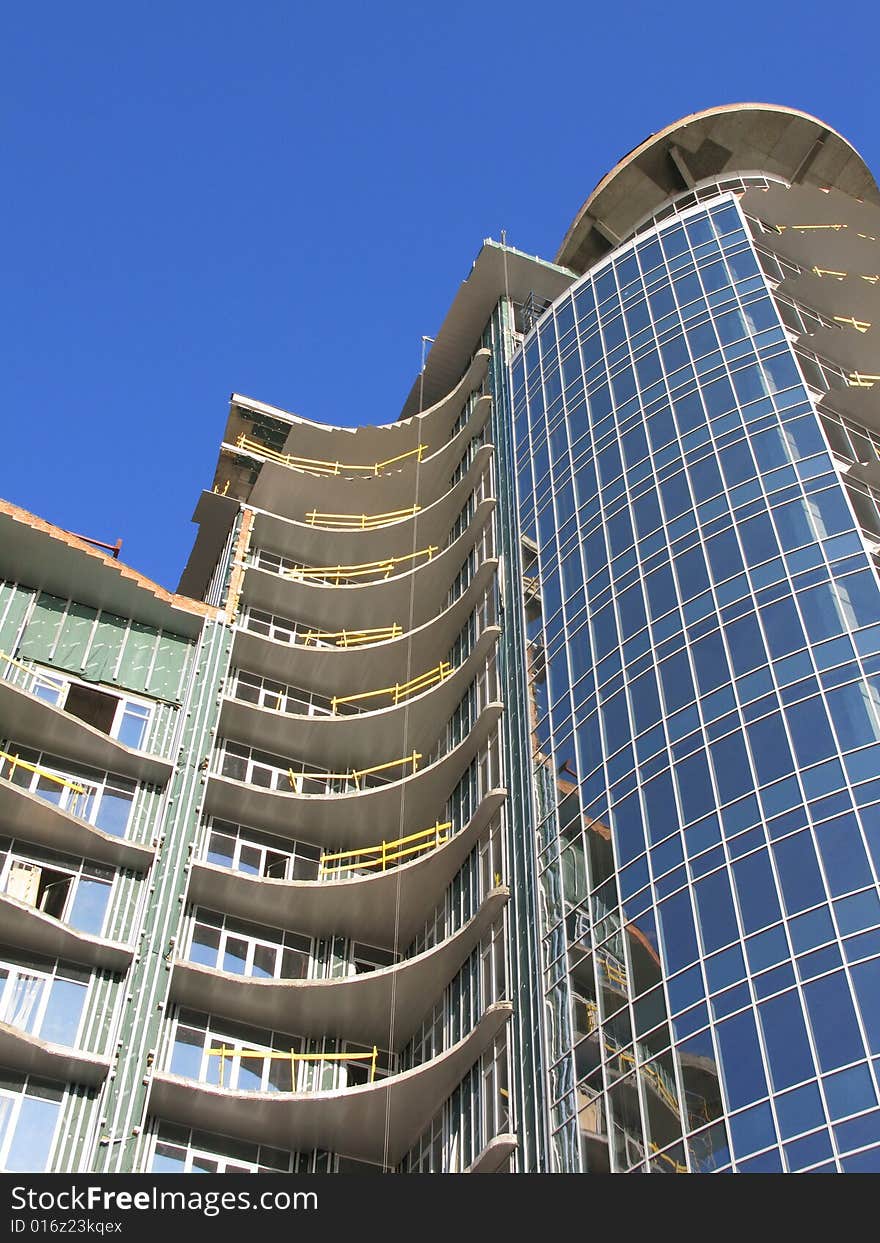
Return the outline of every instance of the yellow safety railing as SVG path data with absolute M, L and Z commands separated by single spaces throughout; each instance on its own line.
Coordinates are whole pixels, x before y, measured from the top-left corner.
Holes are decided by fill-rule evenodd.
M 93 792 L 90 788 L 81 784 L 59 776 L 41 767 L 24 760 L 19 756 L 0 750 L 0 775 L 8 780 L 13 780 L 16 769 L 22 768 L 43 778 L 63 788 L 71 790 L 74 796 L 69 808 L 76 814 L 79 797 Z M 10 766 L 9 773 L 2 772 L 3 762 L 9 761 Z
M 64 685 L 64 678 L 57 677 L 42 673 L 14 658 L 6 652 L 0 651 L 0 660 L 5 661 L 8 665 L 20 670 L 29 675 L 35 683 L 42 684 L 54 690 L 61 690 Z
M 411 754 L 385 763 L 357 770 L 352 769 L 344 773 L 305 772 L 295 773 L 293 769 L 288 769 L 288 777 L 292 790 L 296 788 L 305 778 L 320 781 L 340 780 L 345 781 L 354 781 L 355 787 L 359 790 L 361 780 L 370 775 L 404 765 L 412 765 L 413 774 L 417 771 L 419 761 L 423 758 L 421 754 L 414 750 Z
M 358 473 L 369 476 L 378 476 L 386 468 L 414 456 L 420 463 L 428 446 L 422 443 L 413 449 L 389 459 L 371 464 L 354 464 L 306 458 L 279 452 L 242 433 L 235 442 L 236 447 L 258 454 L 269 460 L 290 468 L 325 475 L 337 476 L 342 473 Z
M 370 1083 L 374 1082 L 379 1049 L 374 1044 L 372 1052 L 358 1053 L 328 1053 L 306 1054 L 302 1053 L 243 1049 L 221 1045 L 220 1047 L 207 1049 L 208 1056 L 216 1056 L 220 1058 L 219 1078 L 219 1087 L 223 1086 L 224 1067 L 226 1058 L 259 1058 L 273 1060 L 286 1060 L 292 1063 L 297 1061 L 360 1060 L 369 1060 L 371 1064 Z
M 652 1083 L 655 1090 L 669 1109 L 677 1115 L 679 1114 L 679 1106 L 677 1098 L 666 1083 L 657 1067 L 652 1063 L 641 1063 L 640 1073 Z M 629 1067 L 637 1065 L 634 1053 L 621 1049 L 612 1041 L 606 1038 L 603 1042 L 606 1052 L 619 1060 L 621 1064 Z M 597 1030 L 599 1026 L 598 1006 L 595 1002 L 587 1000 L 584 1003 L 587 1016 L 587 1035 Z
M 344 530 L 366 530 L 381 527 L 415 515 L 422 508 L 418 504 L 407 509 L 374 515 L 362 514 L 358 515 L 350 514 L 326 513 L 314 510 L 306 514 L 308 525 Z
M 396 683 L 392 686 L 345 696 L 334 696 L 330 702 L 334 713 L 339 705 L 387 695 L 390 696 L 392 704 L 396 705 L 405 699 L 445 680 L 452 673 L 452 665 L 444 661 L 434 668 L 403 684 Z
M 320 640 L 335 640 L 335 646 L 344 648 L 398 638 L 403 634 L 402 626 L 395 622 L 392 626 L 360 630 L 345 630 L 334 632 L 315 630 L 306 631 L 301 638 L 304 645 Z
M 639 1069 L 639 1073 L 646 1079 L 650 1080 L 655 1090 L 669 1109 L 677 1115 L 679 1110 L 677 1097 L 670 1090 L 664 1081 L 657 1067 L 652 1063 L 643 1063 Z M 613 1043 L 606 1041 L 606 1048 L 612 1055 L 616 1055 L 619 1061 L 624 1065 L 629 1067 L 636 1065 L 636 1059 L 634 1054 L 628 1051 L 618 1050 Z
M 821 230 L 836 231 L 840 231 L 848 228 L 848 225 L 844 223 L 821 223 L 817 224 L 801 224 L 777 225 L 776 227 L 780 233 L 786 230 L 793 231 L 817 231 Z
M 846 326 L 850 326 L 862 333 L 869 331 L 872 326 L 870 322 L 858 320 L 853 316 L 846 317 L 844 316 L 836 315 L 832 318 L 837 322 Z
M 866 374 L 858 372 L 854 372 L 849 375 L 848 379 L 850 386 L 859 387 L 871 388 L 875 383 L 880 382 L 880 374 Z
M 319 879 L 340 872 L 375 868 L 385 872 L 389 863 L 414 854 L 434 849 L 444 844 L 449 838 L 449 831 L 452 827 L 452 821 L 438 822 L 433 827 L 410 835 L 372 846 L 335 853 L 322 853 L 319 865 Z
M 814 266 L 811 272 L 820 277 L 829 277 L 840 280 L 845 279 L 852 274 L 845 271 L 826 269 Z M 859 278 L 873 285 L 877 284 L 880 279 L 880 274 L 854 274 Z
M 672 1168 L 675 1173 L 684 1174 L 688 1173 L 687 1166 L 675 1160 L 670 1154 L 659 1151 L 659 1147 L 655 1142 L 649 1141 L 649 1148 L 655 1159 L 661 1160 Z
M 425 549 L 413 553 L 355 565 L 317 566 L 307 566 L 288 569 L 281 572 L 283 576 L 296 581 L 305 581 L 316 579 L 338 583 L 342 579 L 349 579 L 372 576 L 388 579 L 398 565 L 425 556 L 429 561 L 438 550 L 438 546 L 430 546 Z

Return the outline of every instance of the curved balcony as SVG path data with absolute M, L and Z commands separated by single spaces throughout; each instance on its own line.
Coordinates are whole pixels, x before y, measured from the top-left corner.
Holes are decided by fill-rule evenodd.
M 356 1087 L 307 1093 L 248 1093 L 226 1090 L 163 1072 L 154 1073 L 148 1104 L 150 1112 L 168 1121 L 294 1151 L 322 1149 L 355 1159 L 396 1166 L 459 1083 L 500 1033 L 512 1014 L 511 1002 L 496 1002 L 489 1006 L 471 1032 L 443 1054 L 407 1072 Z
M 144 873 L 151 865 L 155 856 L 153 848 L 108 834 L 5 779 L 0 777 L 0 821 L 6 834 L 26 841 L 97 862 L 120 866 Z
M 0 942 L 52 958 L 58 957 L 77 964 L 107 969 L 119 973 L 126 971 L 130 965 L 134 952 L 132 947 L 81 932 L 17 899 L 0 893 Z
M 345 1039 L 361 1044 L 388 1047 L 391 1015 L 394 1019 L 392 1051 L 399 1051 L 408 1043 L 426 1012 L 438 998 L 499 916 L 510 895 L 507 887 L 498 887 L 487 894 L 477 913 L 453 935 L 420 955 L 371 972 L 332 979 L 263 979 L 238 975 L 177 959 L 171 983 L 173 999 L 182 1005 L 233 1020 L 279 1031 L 294 1031 L 305 1037 L 331 1037 Z
M 250 606 L 287 617 L 308 617 L 313 627 L 333 631 L 360 628 L 366 618 L 375 619 L 377 624 L 390 625 L 395 621 L 414 630 L 442 611 L 449 590 L 468 554 L 475 545 L 495 508 L 495 500 L 481 501 L 468 527 L 454 542 L 416 567 L 377 581 L 345 585 L 334 585 L 287 576 L 250 565 L 244 575 L 241 600 Z
M 809 270 L 817 267 L 823 271 L 866 276 L 876 276 L 880 267 L 880 245 L 877 240 L 861 235 L 852 229 L 829 225 L 799 229 L 795 226 L 783 228 L 783 232 L 761 232 L 756 240 L 769 251 Z
M 777 292 L 781 295 L 787 295 L 798 302 L 836 320 L 844 326 L 853 327 L 853 320 L 873 326 L 880 324 L 880 287 L 864 279 L 859 275 L 845 275 L 840 277 L 822 276 L 809 272 L 787 277 L 778 284 Z
M 317 480 L 307 477 L 312 486 L 296 487 L 296 501 L 303 507 L 295 519 L 261 511 L 256 513 L 251 541 L 253 546 L 270 548 L 290 558 L 312 563 L 354 564 L 409 554 L 413 549 L 444 544 L 456 520 L 475 490 L 494 453 L 493 445 L 482 445 L 476 452 L 470 468 L 458 483 L 434 501 L 415 510 L 410 503 L 399 517 L 380 522 L 381 514 L 375 509 L 361 513 L 352 509 L 346 497 L 339 514 L 328 514 L 328 491 L 335 497 L 339 489 L 323 479 Z M 357 529 L 344 523 L 354 524 L 362 520 L 366 529 Z
M 437 761 L 400 780 L 360 791 L 331 796 L 288 793 L 264 789 L 215 772 L 208 775 L 204 811 L 231 821 L 249 825 L 284 838 L 295 838 L 339 850 L 371 845 L 385 837 L 404 836 L 432 823 L 472 760 L 483 750 L 502 713 L 503 705 L 495 701 L 485 706 L 465 739 Z
M 822 396 L 818 404 L 821 411 L 828 410 L 836 412 L 875 431 L 880 433 L 880 381 L 870 387 L 854 387 L 830 390 Z
M 295 519 L 313 509 L 361 513 L 401 511 L 416 504 L 426 507 L 449 491 L 449 482 L 471 441 L 481 434 L 491 413 L 492 401 L 487 395 L 478 400 L 466 425 L 451 439 L 435 451 L 427 445 L 419 461 L 417 453 L 412 453 L 399 462 L 388 461 L 378 475 L 371 468 L 340 465 L 338 474 L 319 466 L 297 465 L 297 458 L 280 460 L 280 455 L 267 453 L 248 439 L 226 450 L 236 454 L 247 454 L 262 464 L 259 475 L 251 490 L 249 500 L 255 507 Z
M 265 750 L 272 748 L 308 764 L 317 764 L 337 772 L 366 769 L 390 755 L 430 754 L 446 728 L 446 724 L 497 643 L 502 629 L 490 625 L 480 634 L 467 658 L 453 671 L 421 692 L 410 696 L 394 695 L 395 687 L 359 692 L 367 697 L 350 706 L 363 709 L 350 715 L 296 715 L 249 703 L 224 694 L 220 718 L 220 735 Z M 399 702 L 373 708 L 396 698 Z
M 485 1146 L 469 1167 L 463 1172 L 469 1174 L 487 1174 L 503 1172 L 502 1168 L 509 1160 L 518 1147 L 518 1139 L 514 1133 L 502 1133 L 492 1138 Z
M 488 588 L 497 570 L 498 560 L 494 558 L 482 563 L 467 588 L 455 602 L 414 630 L 378 642 L 348 646 L 284 641 L 255 633 L 239 623 L 233 638 L 232 665 L 265 677 L 296 685 L 305 690 L 318 690 L 326 696 L 365 691 L 372 686 L 392 683 L 409 661 L 413 668 L 429 668 L 439 652 L 447 652 Z
M 284 450 L 315 458 L 368 462 L 381 461 L 416 449 L 419 444 L 440 445 L 448 440 L 467 400 L 485 379 L 491 354 L 488 349 L 480 349 L 474 356 L 460 380 L 436 402 L 418 414 L 386 424 L 337 427 L 304 419 L 272 406 L 235 394 L 231 398 L 231 412 L 224 439 L 229 442 L 234 441 L 240 432 L 249 430 L 251 423 L 240 412 L 249 411 L 290 423 Z
M 851 330 L 824 328 L 814 333 L 801 335 L 796 344 L 838 365 L 846 371 L 850 386 L 872 388 L 880 382 L 880 326 L 864 332 Z
M 289 881 L 251 876 L 203 861 L 192 864 L 187 901 L 233 916 L 317 937 L 335 935 L 384 947 L 393 944 L 396 926 L 399 944 L 408 944 L 424 922 L 425 912 L 434 908 L 472 849 L 476 846 L 508 794 L 501 788 L 488 792 L 465 827 L 447 838 L 442 845 L 392 869 L 351 878 L 319 881 Z
M 866 202 L 832 188 L 828 189 L 802 184 L 790 186 L 776 184 L 767 189 L 751 188 L 744 194 L 741 201 L 744 210 L 769 225 L 780 227 L 786 232 L 822 232 L 822 226 L 839 226 L 835 231 L 866 235 L 870 239 L 880 239 L 880 210 L 876 204 Z
M 57 1081 L 93 1086 L 100 1084 L 106 1077 L 110 1069 L 110 1059 L 41 1040 L 26 1033 L 4 1022 L 0 1022 L 0 1065 L 24 1074 L 34 1074 Z
M 25 690 L 6 681 L 0 681 L 0 721 L 13 721 L 17 741 L 43 751 L 51 751 L 73 761 L 108 770 L 164 787 L 173 772 L 173 762 L 144 752 L 135 751 L 72 714 L 41 699 Z

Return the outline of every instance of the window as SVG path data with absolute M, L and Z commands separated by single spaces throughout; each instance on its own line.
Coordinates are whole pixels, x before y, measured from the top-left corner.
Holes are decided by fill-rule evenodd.
M 308 975 L 312 943 L 311 938 L 234 919 L 200 908 L 196 908 L 188 955 L 189 961 L 223 971 L 254 978 L 299 979 Z
M 48 1167 L 63 1094 L 63 1088 L 37 1078 L 20 1076 L 4 1071 L 0 1076 L 0 1169 L 9 1172 L 42 1172 Z
M 113 870 L 82 862 L 78 867 L 66 867 L 11 853 L 0 867 L 0 892 L 79 930 L 94 935 L 101 935 L 112 886 Z
M 10 662 L 8 676 L 13 676 L 31 693 L 44 701 L 60 708 L 127 746 L 135 750 L 143 748 L 152 714 L 152 705 L 99 688 L 91 684 L 77 682 L 57 673 L 45 671 L 39 667 Z
M 190 1174 L 215 1173 L 325 1173 L 334 1162 L 330 1155 L 319 1150 L 296 1153 L 194 1130 L 163 1122 L 157 1135 L 150 1172 Z M 370 1172 L 376 1167 L 361 1167 L 361 1172 Z M 338 1169 L 342 1170 L 342 1159 L 337 1158 Z
M 348 1086 L 370 1080 L 372 1048 L 328 1039 L 320 1042 L 279 1032 L 275 1033 L 181 1009 L 175 1027 L 174 1042 L 170 1051 L 170 1072 L 174 1074 L 240 1092 L 301 1092 Z M 379 1052 L 376 1068 L 376 1077 L 393 1073 L 394 1055 Z M 308 1053 L 308 1060 L 266 1055 L 277 1054 Z M 213 1049 L 224 1049 L 222 1056 Z M 349 1056 L 337 1057 L 338 1052 Z
M 21 1031 L 56 1044 L 75 1046 L 87 989 L 87 973 L 58 963 L 53 971 L 41 971 L 8 961 L 0 962 L 0 1020 Z
M 210 822 L 204 856 L 207 862 L 242 872 L 247 875 L 282 880 L 314 881 L 318 879 L 319 863 L 321 852 L 319 848 L 306 843 L 281 839 L 248 827 L 215 818 Z
M 55 757 L 10 744 L 13 749 L 5 758 L 0 759 L 0 776 L 71 814 L 115 836 L 123 836 L 128 825 L 137 784 L 125 778 L 70 764 Z

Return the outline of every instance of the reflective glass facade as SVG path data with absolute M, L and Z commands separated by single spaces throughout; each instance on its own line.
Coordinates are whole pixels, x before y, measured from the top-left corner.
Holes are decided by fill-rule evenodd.
M 880 720 L 876 675 L 880 662 L 880 591 L 876 574 L 735 197 L 722 194 L 642 234 L 588 271 L 533 327 L 512 364 L 513 416 L 521 531 L 536 547 L 541 609 L 529 621 L 533 753 L 540 798 L 538 835 L 553 1158 L 556 1169 L 684 1171 L 880 1170 L 880 1113 L 877 1092 L 880 1046 Z

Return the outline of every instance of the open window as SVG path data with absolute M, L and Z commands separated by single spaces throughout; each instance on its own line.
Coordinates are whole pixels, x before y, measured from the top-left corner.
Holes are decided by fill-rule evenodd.
M 393 952 L 364 944 L 354 942 L 352 946 L 352 962 L 356 974 L 363 974 L 392 965 L 396 959 Z
M 60 708 L 132 749 L 138 750 L 144 747 L 152 714 L 151 704 L 98 688 L 90 684 L 71 680 L 66 677 L 34 670 L 32 693 L 39 698 Z
M 73 874 L 20 860 L 13 860 L 8 873 L 5 888 L 7 895 L 55 918 L 62 918 L 74 878 Z
M 70 684 L 64 706 L 66 711 L 107 734 L 111 733 L 120 701 L 119 697 L 98 690 L 92 687 L 80 684 Z

